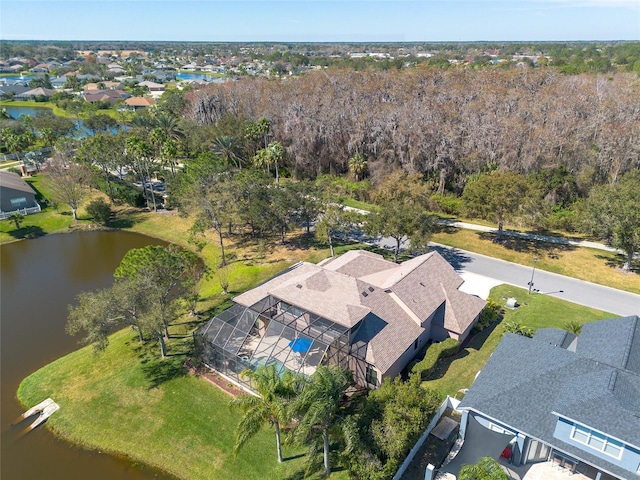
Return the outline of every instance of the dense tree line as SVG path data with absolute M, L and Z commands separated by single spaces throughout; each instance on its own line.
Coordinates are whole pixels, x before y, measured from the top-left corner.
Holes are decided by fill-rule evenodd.
M 516 69 L 444 70 L 430 67 L 391 72 L 377 71 L 328 70 L 286 80 L 244 79 L 192 92 L 188 117 L 202 125 L 215 125 L 237 118 L 253 120 L 266 116 L 271 124 L 272 136 L 282 144 L 286 153 L 284 164 L 297 177 L 311 177 L 330 172 L 343 173 L 348 170 L 348 160 L 354 153 L 364 156 L 374 181 L 397 167 L 409 173 L 420 173 L 433 182 L 437 191 L 462 191 L 469 176 L 481 172 L 489 165 L 524 173 L 560 166 L 592 183 L 615 183 L 623 173 L 640 165 L 640 131 L 637 127 L 640 105 L 636 74 L 615 74 L 609 77 L 586 74 L 565 76 L 552 69 Z

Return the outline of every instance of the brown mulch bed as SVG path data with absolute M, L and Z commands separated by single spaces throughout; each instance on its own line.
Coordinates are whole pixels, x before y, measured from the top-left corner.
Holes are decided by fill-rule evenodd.
M 214 371 L 204 368 L 197 369 L 191 365 L 190 361 L 188 359 L 185 363 L 185 367 L 198 376 L 210 382 L 224 392 L 235 398 L 236 397 L 241 394 L 247 394 L 247 392 L 232 383 Z

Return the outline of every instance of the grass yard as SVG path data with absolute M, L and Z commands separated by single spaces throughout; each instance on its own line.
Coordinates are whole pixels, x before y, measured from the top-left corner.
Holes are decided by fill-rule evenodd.
M 235 460 L 232 453 L 236 426 L 240 419 L 240 412 L 228 408 L 230 397 L 208 382 L 185 371 L 182 365 L 191 335 L 170 340 L 169 353 L 176 354 L 161 361 L 157 345 L 139 345 L 136 333 L 126 328 L 112 336 L 110 346 L 102 353 L 95 356 L 92 347 L 85 347 L 46 366 L 24 380 L 18 392 L 19 399 L 25 404 L 35 404 L 43 398 L 52 397 L 62 408 L 47 421 L 47 426 L 61 437 L 89 448 L 128 456 L 134 460 L 166 471 L 178 477 L 192 480 L 205 479 L 275 479 L 302 478 L 304 459 L 301 449 L 284 446 L 285 463 L 278 464 L 275 447 L 275 435 L 271 428 L 266 428 L 247 444 Z M 337 479 L 347 478 L 343 471 L 330 476 Z
M 482 369 L 502 337 L 505 331 L 504 324 L 508 322 L 517 322 L 534 330 L 551 327 L 562 328 L 564 324 L 570 321 L 577 321 L 582 323 L 616 317 L 616 315 L 593 309 L 541 294 L 528 295 L 527 290 L 507 285 L 499 285 L 491 290 L 490 298 L 501 305 L 505 304 L 504 298 L 515 297 L 521 305 L 516 310 L 504 309 L 504 318 L 500 323 L 488 328 L 472 337 L 468 344 L 455 356 L 443 359 L 438 362 L 429 380 L 422 382 L 424 386 L 438 390 L 444 394 L 454 395 L 460 389 L 470 387 L 478 371 Z
M 95 190 L 89 192 L 86 199 L 78 210 L 78 222 L 74 222 L 70 207 L 65 204 L 45 205 L 44 199 L 52 199 L 52 188 L 45 177 L 41 175 L 23 178 L 36 191 L 36 197 L 42 208 L 42 212 L 25 216 L 21 222 L 20 228 L 16 229 L 13 221 L 9 219 L 0 221 L 0 243 L 6 243 L 22 239 L 38 237 L 47 234 L 67 232 L 79 229 L 93 227 L 93 221 L 89 219 L 84 208 L 92 199 L 103 195 Z
M 640 260 L 636 260 L 633 265 L 635 273 L 626 273 L 620 270 L 625 260 L 624 255 L 589 248 L 547 243 L 521 239 L 513 237 L 506 237 L 504 242 L 500 244 L 493 242 L 494 234 L 460 229 L 448 228 L 432 236 L 432 241 L 446 245 L 529 266 L 533 266 L 533 257 L 538 257 L 536 268 L 635 293 L 640 295 Z

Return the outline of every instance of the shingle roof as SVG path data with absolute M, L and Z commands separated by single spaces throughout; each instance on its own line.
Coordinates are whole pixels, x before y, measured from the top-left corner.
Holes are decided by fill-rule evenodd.
M 129 106 L 137 106 L 144 107 L 153 105 L 157 104 L 155 100 L 151 98 L 141 97 L 132 97 L 125 100 L 125 104 Z
M 12 189 L 28 193 L 35 195 L 34 191 L 29 184 L 20 177 L 20 175 L 11 172 L 0 170 L 0 187 Z
M 346 327 L 352 328 L 358 325 L 358 329 L 352 341 L 352 350 L 385 373 L 425 329 L 421 326 L 443 302 L 449 300 L 445 313 L 445 328 L 461 333 L 471 324 L 486 303 L 482 300 L 457 290 L 462 281 L 450 265 L 435 252 L 410 260 L 399 265 L 385 260 L 379 255 L 364 251 L 350 251 L 339 257 L 326 260 L 317 265 L 303 262 L 255 288 L 236 297 L 234 301 L 246 306 L 251 306 L 270 295 L 321 316 Z
M 584 324 L 581 335 L 577 339 L 577 349 L 575 353 L 557 345 L 559 333 L 543 331 L 533 339 L 507 333 L 504 337 L 462 401 L 459 408 L 474 410 L 504 423 L 517 430 L 622 477 L 628 476 L 628 472 L 585 451 L 555 438 L 554 433 L 558 415 L 601 431 L 636 447 L 640 447 L 640 375 L 625 368 L 616 367 L 611 363 L 620 363 L 620 351 L 631 351 L 636 344 L 628 339 L 633 335 L 628 326 L 634 324 L 633 336 L 637 336 L 638 316 L 624 318 Z M 601 334 L 598 346 L 594 342 L 595 334 Z M 605 354 L 612 349 L 616 354 Z
M 565 330 L 554 328 L 543 328 L 537 330 L 533 338 L 538 341 L 539 341 L 563 348 L 569 348 L 574 340 L 575 340 L 577 336 Z
M 640 322 L 637 316 L 631 316 L 622 318 L 584 324 L 579 339 L 576 352 L 580 356 L 598 361 L 617 368 L 628 369 L 640 375 Z M 617 348 L 610 348 L 613 344 Z

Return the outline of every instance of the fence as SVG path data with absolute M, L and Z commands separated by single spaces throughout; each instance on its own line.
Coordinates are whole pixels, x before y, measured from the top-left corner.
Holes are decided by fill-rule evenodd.
M 0 220 L 4 220 L 8 218 L 11 214 L 18 212 L 19 213 L 25 215 L 41 212 L 41 208 L 39 204 L 35 204 L 37 205 L 34 207 L 19 209 L 9 212 L 4 212 L 0 211 Z
M 53 148 L 49 147 L 42 148 L 30 151 L 7 154 L 0 155 L 0 162 L 17 161 L 30 160 L 30 157 L 36 155 L 46 155 L 50 154 L 53 150 Z
M 423 433 L 409 453 L 407 457 L 394 476 L 392 480 L 400 480 L 406 470 L 413 460 L 415 456 L 430 433 L 435 427 L 447 408 L 454 409 L 459 405 L 460 401 L 447 396 L 437 411 L 429 424 Z

